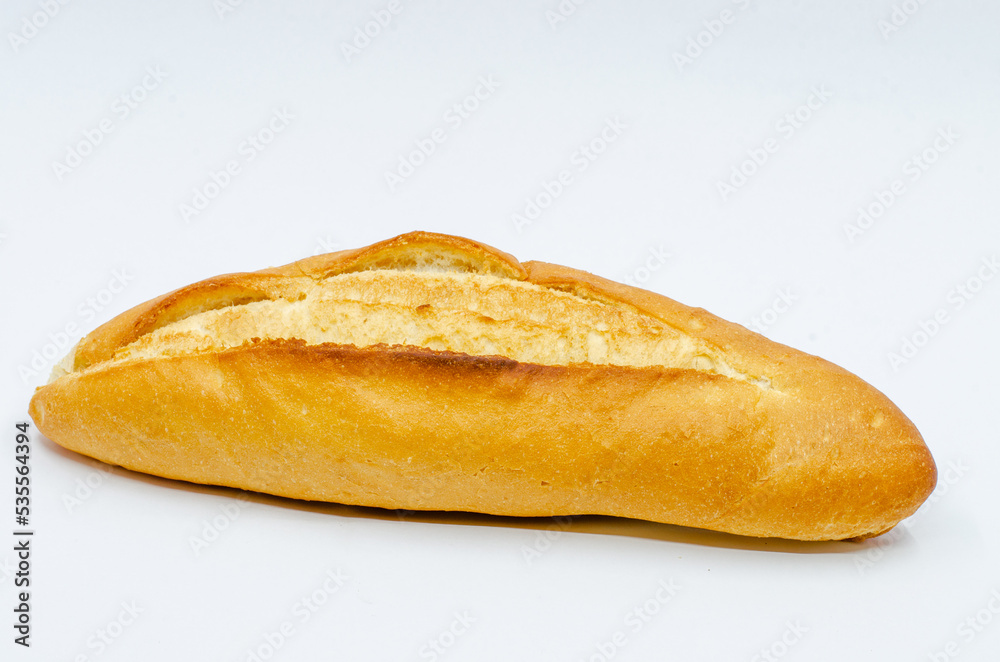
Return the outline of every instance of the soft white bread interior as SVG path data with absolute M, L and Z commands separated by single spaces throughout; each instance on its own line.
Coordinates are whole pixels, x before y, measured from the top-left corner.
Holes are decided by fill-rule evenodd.
M 918 431 L 885 396 L 847 371 L 664 297 L 553 264 L 519 262 L 503 252 L 463 238 L 413 232 L 369 247 L 311 258 L 279 268 L 219 277 L 193 284 L 130 310 L 83 339 L 31 401 L 31 413 L 42 432 L 67 448 L 139 471 L 290 496 L 392 508 L 466 510 L 509 515 L 611 514 L 761 536 L 822 540 L 877 535 L 914 511 L 934 487 L 937 469 Z
M 402 345 L 482 356 L 503 356 L 519 362 L 561 366 L 585 363 L 638 367 L 657 366 L 702 371 L 750 381 L 767 388 L 767 377 L 743 375 L 728 365 L 718 348 L 625 305 L 603 302 L 525 282 L 482 274 L 423 269 L 366 271 L 334 275 L 316 282 L 302 276 L 298 297 L 239 304 L 202 312 L 159 328 L 117 351 L 111 363 L 238 347 L 253 339 L 301 339 L 309 345 L 328 343 L 366 347 L 374 345 Z

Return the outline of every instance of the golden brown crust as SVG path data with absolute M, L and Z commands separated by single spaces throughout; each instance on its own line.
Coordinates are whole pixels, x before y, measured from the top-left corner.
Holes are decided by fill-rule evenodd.
M 223 276 L 191 285 L 132 309 L 87 336 L 76 353 L 77 371 L 37 390 L 30 412 L 42 432 L 67 448 L 133 469 L 194 482 L 229 485 L 291 497 L 395 508 L 475 511 L 505 515 L 609 514 L 746 534 L 822 541 L 879 534 L 916 510 L 936 484 L 936 467 L 921 437 L 910 421 L 880 392 L 834 364 L 773 342 L 700 309 L 566 267 L 518 260 L 477 242 L 427 233 L 412 233 L 361 249 L 319 256 L 261 272 Z M 294 340 L 267 340 L 220 351 L 99 365 L 142 334 L 200 311 L 244 301 L 296 296 L 295 280 L 403 264 L 410 268 L 447 267 L 500 275 L 636 309 L 720 349 L 735 370 L 767 380 L 766 386 L 694 370 L 597 365 L 541 366 L 498 357 L 470 356 L 413 347 L 310 345 Z

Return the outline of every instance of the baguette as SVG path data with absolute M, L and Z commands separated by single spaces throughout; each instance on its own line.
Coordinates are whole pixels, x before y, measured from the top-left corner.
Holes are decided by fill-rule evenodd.
M 936 486 L 936 467 L 920 433 L 892 402 L 865 381 L 827 361 L 776 343 L 698 308 L 567 267 L 525 262 L 474 240 L 416 231 L 363 248 L 307 258 L 282 267 L 215 277 L 179 289 L 124 312 L 83 338 L 31 398 L 30 413 L 41 433 L 70 450 L 128 469 L 190 482 L 228 486 L 288 497 L 394 509 L 467 511 L 509 516 L 613 515 L 761 537 L 818 540 L 865 538 L 883 533 L 914 512 Z

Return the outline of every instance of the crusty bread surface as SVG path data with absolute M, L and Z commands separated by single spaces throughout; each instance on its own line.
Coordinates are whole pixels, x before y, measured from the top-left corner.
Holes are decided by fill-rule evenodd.
M 33 397 L 29 411 L 42 433 L 69 449 L 129 469 L 199 483 L 224 485 L 296 498 L 400 509 L 460 510 L 521 517 L 601 513 L 750 535 L 812 540 L 859 538 L 881 534 L 915 511 L 936 485 L 936 466 L 917 429 L 884 395 L 854 375 L 824 360 L 784 346 L 694 307 L 566 267 L 537 262 L 521 263 L 508 254 L 467 239 L 418 231 L 360 249 L 312 257 L 279 268 L 220 276 L 185 287 L 128 310 L 85 337 Z

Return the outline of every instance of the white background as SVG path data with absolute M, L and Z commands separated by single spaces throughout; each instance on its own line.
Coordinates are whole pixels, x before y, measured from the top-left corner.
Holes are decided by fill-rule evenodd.
M 320 251 L 360 246 L 417 228 L 470 236 L 527 259 L 566 264 L 618 280 L 637 277 L 645 287 L 744 324 L 758 322 L 769 337 L 844 365 L 889 395 L 920 428 L 942 471 L 937 492 L 913 519 L 878 541 L 812 544 L 759 540 L 605 517 L 563 521 L 394 512 L 297 502 L 167 481 L 101 466 L 33 434 L 32 648 L 14 646 L 11 626 L 3 625 L 3 660 L 243 660 L 275 641 L 274 660 L 719 660 L 882 660 L 996 660 L 1000 645 L 1000 602 L 990 597 L 1000 586 L 1000 423 L 997 380 L 1000 280 L 983 262 L 999 255 L 1000 10 L 991 2 L 866 3 L 586 1 L 562 21 L 557 2 L 403 1 L 389 24 L 352 55 L 343 50 L 389 2 L 246 1 L 223 13 L 208 0 L 161 3 L 101 2 L 42 2 L 5 0 L 0 13 L 0 267 L 3 286 L 0 535 L 13 531 L 14 423 L 27 419 L 27 402 L 53 362 L 42 357 L 137 303 L 207 276 L 282 264 Z M 565 169 L 573 180 L 520 232 L 511 218 Z M 437 128 L 446 138 L 402 183 L 390 188 L 386 176 Z M 13 622 L 13 542 L 0 546 L 1 623 Z M 577 151 L 599 137 L 608 120 L 625 126 L 592 162 Z M 267 128 L 276 111 L 293 116 L 261 151 L 243 142 Z M 205 185 L 233 159 L 241 169 L 221 192 Z M 215 195 L 204 210 L 184 218 L 197 190 Z M 304 621 L 301 601 L 315 594 L 326 602 Z M 448 109 L 464 102 L 475 109 L 457 127 Z M 322 588 L 329 570 L 348 577 L 335 593 Z M 454 639 L 449 631 L 462 613 L 476 620 Z M 647 273 L 643 263 L 661 249 L 670 257 Z M 655 599 L 660 581 L 677 586 L 669 601 Z M 142 611 L 121 628 L 122 602 Z M 879 217 L 857 226 L 859 207 L 870 207 Z M 907 338 L 920 344 L 893 365 Z M 946 323 L 927 324 L 942 309 Z

